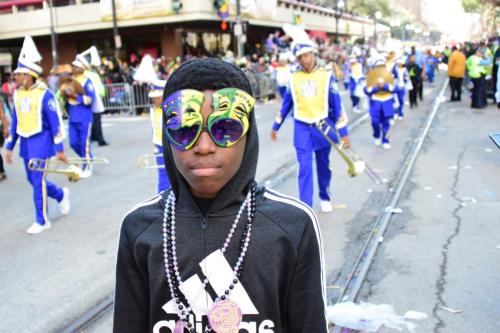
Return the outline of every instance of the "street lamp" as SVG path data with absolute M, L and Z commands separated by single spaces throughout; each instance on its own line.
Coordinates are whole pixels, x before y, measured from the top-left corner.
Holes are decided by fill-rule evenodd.
M 343 10 L 344 12 L 345 2 L 342 0 L 337 0 L 336 3 L 335 7 L 336 31 L 335 29 L 336 37 L 336 42 L 338 45 L 339 29 L 339 20 L 342 16 Z

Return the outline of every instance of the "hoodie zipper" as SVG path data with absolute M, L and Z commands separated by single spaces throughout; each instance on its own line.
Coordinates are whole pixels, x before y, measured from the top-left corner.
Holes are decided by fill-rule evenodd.
M 206 237 L 208 226 L 208 222 L 206 217 L 202 215 L 201 216 L 202 224 L 201 222 L 202 237 L 202 258 L 205 258 L 206 256 Z
M 201 229 L 205 232 L 207 230 L 208 226 L 208 222 L 205 216 L 201 215 L 202 222 L 201 227 Z

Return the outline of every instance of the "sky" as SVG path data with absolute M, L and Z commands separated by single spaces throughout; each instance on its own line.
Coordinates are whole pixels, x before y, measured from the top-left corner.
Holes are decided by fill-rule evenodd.
M 470 35 L 473 19 L 472 15 L 465 13 L 460 0 L 423 0 L 429 10 L 426 13 L 425 17 L 422 17 L 423 20 L 435 26 L 440 31 L 449 36 L 449 38 L 459 41 L 467 40 L 470 39 Z

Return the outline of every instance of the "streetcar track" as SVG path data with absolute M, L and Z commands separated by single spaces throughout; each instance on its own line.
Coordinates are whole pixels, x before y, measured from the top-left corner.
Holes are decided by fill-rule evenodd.
M 379 246 L 383 241 L 383 237 L 392 217 L 391 208 L 397 207 L 399 200 L 408 180 L 418 157 L 422 149 L 423 144 L 429 132 L 443 98 L 445 90 L 448 85 L 448 79 L 446 79 L 437 97 L 434 101 L 431 112 L 427 115 L 425 124 L 413 146 L 412 150 L 407 154 L 403 163 L 404 168 L 399 172 L 389 188 L 388 194 L 367 239 L 364 244 L 346 281 L 341 289 L 340 294 L 336 302 L 352 302 L 356 301 L 357 297 L 366 278 Z M 332 333 L 340 333 L 343 327 L 335 326 Z

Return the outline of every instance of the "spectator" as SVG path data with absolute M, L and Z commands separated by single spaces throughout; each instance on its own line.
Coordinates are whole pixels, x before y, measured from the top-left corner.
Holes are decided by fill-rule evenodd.
M 422 84 L 422 69 L 416 62 L 416 58 L 415 54 L 411 54 L 408 61 L 407 68 L 411 82 L 412 82 L 413 89 L 409 91 L 410 108 L 416 107 L 418 103 L 417 102 L 417 96 L 419 89 Z
M 453 47 L 451 53 L 448 58 L 448 75 L 450 80 L 451 96 L 450 101 L 461 101 L 461 96 L 463 79 L 465 75 L 466 63 L 466 59 L 464 54 L 457 47 Z

